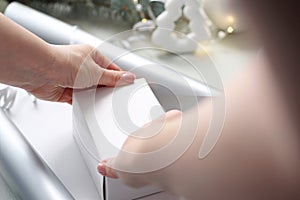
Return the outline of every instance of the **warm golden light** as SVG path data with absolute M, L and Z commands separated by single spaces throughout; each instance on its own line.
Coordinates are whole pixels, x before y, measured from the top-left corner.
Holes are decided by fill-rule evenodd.
M 227 17 L 228 22 L 231 24 L 233 24 L 235 20 L 233 16 L 232 17 L 231 15 Z
M 227 32 L 229 33 L 233 33 L 234 32 L 234 28 L 230 26 L 227 28 Z
M 147 21 L 146 17 L 145 19 L 144 17 L 142 20 L 143 23 L 146 23 Z

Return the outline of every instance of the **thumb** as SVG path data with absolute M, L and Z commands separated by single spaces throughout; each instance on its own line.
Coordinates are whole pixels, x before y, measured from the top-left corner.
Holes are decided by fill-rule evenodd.
M 97 169 L 100 174 L 107 177 L 112 178 L 119 178 L 116 170 L 111 167 L 113 162 L 114 162 L 114 158 L 112 158 L 110 159 L 101 161 L 98 165 Z M 111 164 L 108 164 L 109 163 Z
M 129 72 L 112 70 L 106 69 L 104 69 L 99 81 L 98 85 L 115 86 L 119 86 L 128 84 L 133 83 L 136 77 L 135 76 L 135 75 Z

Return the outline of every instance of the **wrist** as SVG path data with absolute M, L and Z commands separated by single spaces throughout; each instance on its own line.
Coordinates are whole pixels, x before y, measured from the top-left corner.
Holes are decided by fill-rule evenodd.
M 53 68 L 55 60 L 55 54 L 51 47 L 51 45 L 43 41 L 39 46 L 37 50 L 35 47 L 32 51 L 36 53 L 27 54 L 18 67 L 17 65 L 16 70 L 14 70 L 14 75 L 16 82 L 10 85 L 19 87 L 24 89 L 30 92 L 42 86 L 53 82 L 53 72 L 56 70 Z
M 45 77 L 48 82 L 53 83 L 58 83 L 58 78 L 61 73 L 58 66 L 63 66 L 63 65 L 62 61 L 65 60 L 60 58 L 64 56 L 59 55 L 61 54 L 57 49 L 56 45 L 51 44 L 47 43 L 46 52 L 46 53 L 48 56 L 48 57 L 42 65 L 45 71 L 44 72 Z

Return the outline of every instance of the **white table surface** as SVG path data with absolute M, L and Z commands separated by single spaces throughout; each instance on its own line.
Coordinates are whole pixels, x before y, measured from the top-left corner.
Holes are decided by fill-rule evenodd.
M 38 100 L 36 104 L 32 103 L 32 99 L 24 90 L 19 90 L 16 103 L 10 111 L 10 115 L 13 120 L 37 151 L 44 159 L 77 200 L 92 200 L 97 199 L 97 191 L 88 173 L 72 135 L 72 106 L 65 104 L 53 103 Z M 209 73 L 212 57 L 216 68 L 225 84 L 233 78 L 235 74 L 247 66 L 254 54 L 252 50 L 240 48 L 244 42 L 243 38 L 238 35 L 230 38 L 220 43 L 211 43 L 205 46 L 209 52 L 210 57 L 202 53 L 186 55 L 185 56 L 197 63 L 197 68 L 201 71 Z M 85 30 L 103 39 L 109 38 L 114 34 L 131 28 L 124 23 L 99 21 L 89 22 L 81 20 L 67 20 L 67 21 L 78 25 Z M 174 69 L 194 78 L 200 79 L 194 68 L 182 65 L 178 60 L 178 56 L 162 52 L 152 51 L 143 51 L 138 54 L 166 64 Z M 0 177 L 0 199 L 16 199 Z M 145 200 L 156 200 L 160 199 L 170 200 L 175 198 L 171 196 L 167 196 L 163 194 L 159 194 L 155 197 L 148 196 Z M 144 42 L 135 42 L 132 47 L 142 46 Z M 124 36 L 126 40 L 126 34 L 122 34 L 120 38 L 114 37 L 112 41 L 115 42 Z

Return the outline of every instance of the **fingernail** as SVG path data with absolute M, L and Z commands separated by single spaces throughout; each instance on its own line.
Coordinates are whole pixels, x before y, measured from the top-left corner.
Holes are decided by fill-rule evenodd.
M 127 73 L 122 74 L 122 76 L 119 81 L 118 84 L 122 85 L 123 84 L 133 83 L 135 79 L 136 78 L 134 74 L 130 73 L 127 72 Z
M 104 176 L 106 175 L 106 165 L 102 164 L 104 163 L 99 163 L 97 168 L 98 172 Z

